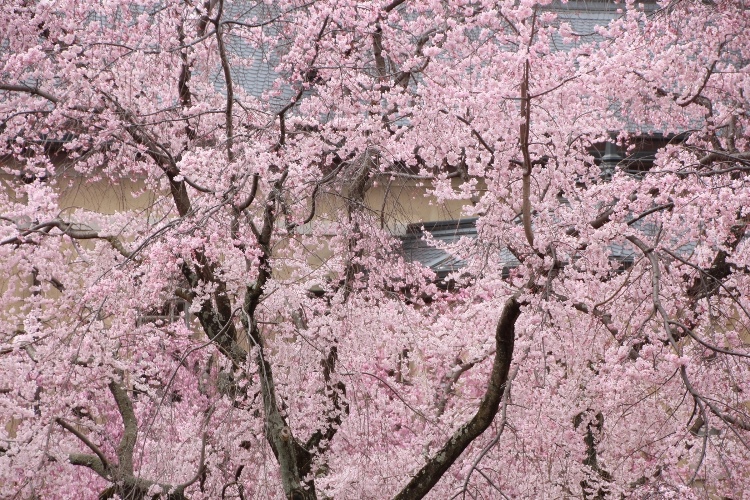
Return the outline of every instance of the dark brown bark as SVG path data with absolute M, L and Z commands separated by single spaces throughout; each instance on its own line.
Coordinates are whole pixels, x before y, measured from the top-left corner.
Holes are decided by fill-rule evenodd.
M 730 254 L 723 249 L 718 251 L 714 259 L 710 268 L 701 271 L 700 275 L 695 278 L 693 284 L 688 290 L 688 296 L 695 301 L 713 294 L 722 284 L 724 280 L 732 274 L 733 268 L 727 260 Z M 729 236 L 725 244 L 731 251 L 735 250 L 742 238 L 746 230 L 749 223 L 746 219 L 739 218 L 736 223 L 732 228 Z
M 474 417 L 455 432 L 438 452 L 433 456 L 401 491 L 395 496 L 393 500 L 411 500 L 423 498 L 437 483 L 443 475 L 460 456 L 467 447 L 489 427 L 497 413 L 501 402 L 513 355 L 515 336 L 515 323 L 520 314 L 520 305 L 514 296 L 507 301 L 497 326 L 495 337 L 496 348 L 491 375 L 486 392 Z
M 530 98 L 528 94 L 529 70 L 529 64 L 527 60 L 524 67 L 524 79 L 521 85 L 521 112 L 522 122 L 520 126 L 519 144 L 523 157 L 522 192 L 522 220 L 524 229 L 524 233 L 529 244 L 533 249 L 534 239 L 531 220 L 531 208 L 530 191 L 532 164 L 529 149 L 530 113 Z
M 259 260 L 259 272 L 255 283 L 247 287 L 242 310 L 241 322 L 248 333 L 251 345 L 256 351 L 255 361 L 258 369 L 264 412 L 266 438 L 279 465 L 282 485 L 287 498 L 293 500 L 311 500 L 317 498 L 313 480 L 307 480 L 313 455 L 297 441 L 287 421 L 279 409 L 273 370 L 265 355 L 265 340 L 256 322 L 255 313 L 262 297 L 265 285 L 271 274 L 269 262 L 271 252 L 270 245 L 272 233 L 276 218 L 277 197 L 281 190 L 286 177 L 286 173 L 277 180 L 267 198 L 262 228 L 255 234 L 263 252 Z

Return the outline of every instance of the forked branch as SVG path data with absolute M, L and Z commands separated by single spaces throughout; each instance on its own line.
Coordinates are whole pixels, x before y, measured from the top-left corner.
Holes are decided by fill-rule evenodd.
M 96 457 L 90 455 L 76 454 L 70 456 L 71 463 L 75 465 L 83 465 L 90 468 L 103 477 L 108 478 L 111 476 L 112 466 L 100 448 L 92 442 L 82 433 L 66 421 L 61 418 L 56 418 L 55 422 L 75 436 L 94 453 Z

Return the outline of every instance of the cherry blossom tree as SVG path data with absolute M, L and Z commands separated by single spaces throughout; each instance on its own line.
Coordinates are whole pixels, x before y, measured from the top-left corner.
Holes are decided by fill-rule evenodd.
M 0 201 L 0 495 L 6 498 L 455 498 L 744 497 L 750 480 L 750 313 L 750 250 L 746 236 L 750 206 L 750 19 L 745 1 L 727 0 L 568 4 L 529 0 L 309 1 L 7 0 L 0 5 L 0 155 L 2 162 Z M 462 206 L 460 217 L 476 217 L 477 235 L 447 245 L 425 238 L 462 263 L 444 280 L 403 253 L 398 231 L 411 221 L 404 183 L 419 183 L 416 203 Z M 634 170 L 598 162 L 594 149 L 607 142 L 633 154 L 641 140 L 666 137 L 649 169 Z M 599 22 L 587 32 L 575 26 L 584 8 Z

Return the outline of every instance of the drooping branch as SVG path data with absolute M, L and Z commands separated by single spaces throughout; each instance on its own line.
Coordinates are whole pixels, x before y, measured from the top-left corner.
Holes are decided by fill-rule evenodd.
M 520 313 L 520 304 L 514 296 L 506 301 L 495 332 L 495 355 L 487 389 L 476 413 L 470 421 L 463 425 L 452 435 L 441 449 L 423 466 L 406 486 L 395 496 L 394 500 L 420 499 L 424 497 L 437 483 L 443 475 L 460 456 L 467 447 L 489 427 L 498 411 L 511 365 L 515 339 L 515 325 Z
M 661 319 L 667 337 L 667 341 L 678 356 L 682 356 L 682 348 L 677 342 L 677 337 L 672 329 L 673 325 L 680 324 L 671 318 L 661 302 L 661 271 L 659 265 L 659 258 L 656 252 L 637 237 L 630 236 L 626 238 L 633 243 L 644 255 L 648 260 L 651 266 L 652 290 L 652 300 L 653 306 Z M 686 365 L 680 365 L 679 371 L 683 384 L 701 410 L 701 416 L 707 423 L 706 407 L 717 417 L 730 427 L 746 448 L 750 449 L 750 445 L 738 434 L 735 428 L 746 430 L 750 430 L 750 423 L 744 420 L 725 413 L 711 400 L 703 396 L 693 385 L 688 376 Z M 693 479 L 698 475 L 696 470 Z
M 738 357 L 750 358 L 750 354 L 724 349 L 709 343 L 705 341 L 693 332 L 693 330 L 686 325 L 670 318 L 669 323 L 682 329 L 690 337 L 703 346 L 712 351 Z

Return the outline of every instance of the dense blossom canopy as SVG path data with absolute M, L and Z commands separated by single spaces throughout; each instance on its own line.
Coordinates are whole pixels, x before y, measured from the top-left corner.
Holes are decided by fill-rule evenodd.
M 746 0 L 666 0 L 655 3 L 555 2 L 548 0 L 280 0 L 99 0 L 4 0 L 0 8 L 0 422 L 0 498 L 422 498 L 637 498 L 742 497 L 750 495 L 750 250 L 746 236 L 750 213 L 750 16 Z M 442 284 L 431 270 L 404 257 L 398 235 L 417 204 L 454 209 L 450 218 L 476 217 L 476 235 L 443 248 L 462 264 Z M 627 154 L 653 137 L 663 140 L 651 166 L 635 171 L 600 163 L 593 151 L 608 141 Z M 582 33 L 576 11 L 599 20 Z

